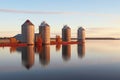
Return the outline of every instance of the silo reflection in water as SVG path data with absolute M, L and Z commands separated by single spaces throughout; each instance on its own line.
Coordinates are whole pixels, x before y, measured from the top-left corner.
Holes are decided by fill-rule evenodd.
M 28 47 L 23 47 L 22 50 L 22 64 L 28 69 L 29 69 L 33 66 L 34 62 L 34 46 L 26 46 Z
M 78 46 L 77 49 L 78 53 L 78 57 L 83 58 L 85 55 L 85 43 L 81 44 L 76 45 Z
M 42 65 L 45 66 L 49 64 L 50 62 L 50 45 L 43 45 L 42 47 L 42 51 L 39 55 L 39 59 Z
M 61 45 L 62 44 L 57 44 L 56 47 L 56 51 L 60 51 Z
M 71 45 L 62 45 L 62 57 L 64 61 L 66 61 L 70 59 L 71 57 Z
M 11 46 L 10 49 L 10 53 L 12 53 L 16 52 L 16 48 L 18 47 L 14 46 Z

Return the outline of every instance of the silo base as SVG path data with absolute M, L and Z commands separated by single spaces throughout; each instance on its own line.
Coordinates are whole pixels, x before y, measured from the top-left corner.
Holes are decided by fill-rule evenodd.
M 84 40 L 80 39 L 77 41 L 80 42 L 85 43 L 85 38 Z
M 42 45 L 50 45 L 50 43 L 42 43 Z
M 33 45 L 35 44 L 26 44 L 29 46 Z

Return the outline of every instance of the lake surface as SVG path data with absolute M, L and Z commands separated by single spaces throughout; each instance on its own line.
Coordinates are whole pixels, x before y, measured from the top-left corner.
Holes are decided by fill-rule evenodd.
M 35 48 L 34 46 L 20 47 L 0 47 L 0 80 L 120 80 L 120 41 L 118 40 L 86 40 L 85 44 L 80 45 L 75 44 L 73 45 L 48 45 L 40 47 Z

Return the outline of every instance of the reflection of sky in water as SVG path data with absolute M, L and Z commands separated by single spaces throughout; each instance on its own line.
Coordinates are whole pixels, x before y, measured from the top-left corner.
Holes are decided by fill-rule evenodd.
M 88 79 L 86 80 L 92 79 L 101 80 L 106 79 L 113 80 L 120 79 L 119 75 L 120 73 L 120 53 L 119 55 L 120 49 L 120 41 L 115 40 L 115 41 L 108 40 L 104 41 L 100 40 L 102 41 L 96 40 L 98 41 L 92 40 L 87 40 L 85 44 L 81 45 L 60 45 L 62 46 L 56 45 L 48 46 L 44 46 L 41 48 L 34 48 L 33 46 L 23 47 L 16 48 L 17 52 L 13 47 L 13 53 L 11 49 L 12 48 L 6 47 L 8 48 L 0 48 L 1 53 L 0 56 L 0 75 L 1 79 L 26 79 L 70 79 L 70 80 L 77 79 Z
M 87 54 L 90 59 L 89 61 L 92 61 L 94 64 L 95 62 L 98 63 L 99 61 L 99 64 L 110 64 L 120 62 L 120 58 L 119 60 L 120 54 L 119 55 L 120 47 L 120 41 L 112 40 L 114 41 L 110 40 L 112 41 L 88 41 L 89 44 L 85 46 L 88 46 L 86 47 L 87 49 L 86 55 L 86 59 L 88 59 L 87 56 Z M 89 63 L 91 64 L 91 62 Z

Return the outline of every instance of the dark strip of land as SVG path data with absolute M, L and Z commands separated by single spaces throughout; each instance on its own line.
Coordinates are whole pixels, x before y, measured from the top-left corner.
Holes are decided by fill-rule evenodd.
M 89 37 L 90 38 L 86 38 L 86 40 L 120 40 L 120 38 L 103 38 L 105 37 L 101 38 L 97 38 Z M 77 40 L 77 38 L 71 38 L 71 40 Z M 51 38 L 51 40 L 55 40 L 57 38 Z
M 86 40 L 119 40 L 116 38 L 86 38 Z

